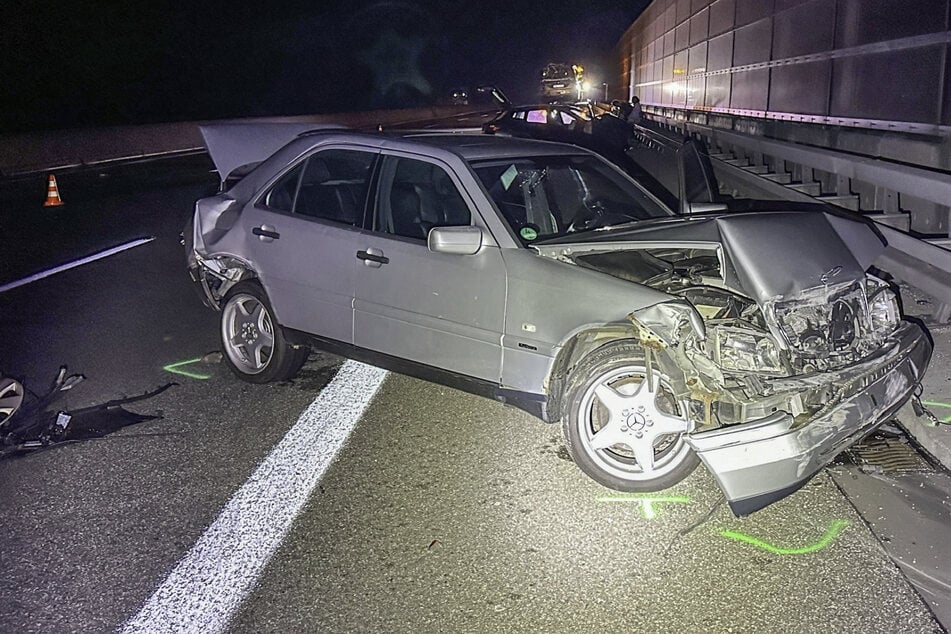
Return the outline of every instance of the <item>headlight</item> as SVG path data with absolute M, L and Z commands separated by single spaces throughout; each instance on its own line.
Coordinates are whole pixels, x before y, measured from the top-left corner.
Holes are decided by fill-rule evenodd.
M 769 374 L 785 374 L 779 351 L 772 337 L 767 333 L 748 329 L 725 326 L 714 327 L 712 342 L 716 363 L 725 370 L 738 371 L 745 371 Z
M 896 294 L 886 287 L 880 287 L 870 294 L 868 300 L 871 331 L 876 339 L 883 339 L 895 330 L 900 319 L 900 310 Z

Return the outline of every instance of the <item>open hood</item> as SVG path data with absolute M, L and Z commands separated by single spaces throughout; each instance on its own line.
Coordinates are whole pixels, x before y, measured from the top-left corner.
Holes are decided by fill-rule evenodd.
M 541 254 L 558 257 L 568 249 L 572 254 L 617 252 L 632 249 L 673 247 L 718 248 L 722 251 L 722 276 L 725 284 L 763 304 L 779 297 L 794 297 L 808 289 L 862 278 L 865 271 L 885 249 L 885 243 L 868 223 L 820 211 L 764 211 L 760 212 L 713 214 L 672 218 L 594 231 L 579 236 L 583 241 L 568 236 L 536 245 Z
M 220 179 L 223 183 L 236 168 L 264 160 L 303 132 L 324 129 L 342 129 L 342 126 L 301 122 L 250 122 L 248 123 L 226 123 L 199 126 L 206 146 L 219 174 Z

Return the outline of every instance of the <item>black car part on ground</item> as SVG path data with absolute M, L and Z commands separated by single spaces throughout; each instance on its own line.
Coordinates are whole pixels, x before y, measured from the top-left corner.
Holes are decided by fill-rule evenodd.
M 28 452 L 63 442 L 72 442 L 101 437 L 135 423 L 157 419 L 161 416 L 137 414 L 126 410 L 120 406 L 153 398 L 176 384 L 172 382 L 137 396 L 115 399 L 101 404 L 68 411 L 52 408 L 66 393 L 86 378 L 80 374 L 67 375 L 67 367 L 62 365 L 46 393 L 38 395 L 26 390 L 34 398 L 28 399 L 24 398 L 21 406 L 0 422 L 0 457 Z

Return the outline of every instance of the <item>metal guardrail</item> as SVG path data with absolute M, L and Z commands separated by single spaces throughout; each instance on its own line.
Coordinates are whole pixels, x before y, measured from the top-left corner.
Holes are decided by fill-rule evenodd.
M 738 147 L 762 157 L 771 157 L 775 160 L 829 173 L 845 179 L 856 180 L 941 205 L 947 205 L 951 200 L 951 175 L 908 165 L 792 143 L 747 135 L 687 122 L 686 127 L 687 132 L 705 137 L 711 146 L 722 147 Z M 848 190 L 836 193 L 846 194 Z M 848 183 L 842 182 L 846 188 Z
M 905 165 L 900 165 L 823 149 L 808 147 L 715 129 L 688 123 L 686 132 L 711 137 L 715 146 L 743 147 L 748 153 L 758 153 L 762 163 L 768 157 L 783 164 L 796 163 L 809 169 L 822 170 L 847 179 L 856 178 L 880 187 L 900 191 L 913 191 L 916 197 L 942 204 L 951 203 L 951 176 Z M 886 251 L 873 265 L 932 296 L 938 302 L 933 318 L 941 323 L 951 319 L 951 251 L 940 246 L 945 240 L 936 240 L 937 244 L 917 238 L 888 224 L 891 214 L 864 214 L 877 222 L 878 228 L 887 245 Z M 746 196 L 818 203 L 829 202 L 789 186 L 797 184 L 780 182 L 759 170 L 752 171 L 714 156 L 710 157 L 721 182 L 739 183 Z M 679 140 L 639 125 L 635 130 L 635 137 L 652 148 L 663 152 L 675 149 Z
M 388 126 L 451 116 L 462 116 L 483 110 L 468 106 L 435 106 L 414 109 L 253 118 L 213 121 L 186 122 L 134 125 L 99 128 L 41 131 L 0 135 L 0 179 L 27 176 L 65 170 L 81 169 L 104 164 L 160 158 L 203 151 L 204 146 L 198 126 L 209 123 L 262 123 L 266 122 L 285 123 L 292 122 L 320 124 L 340 124 L 356 128 L 381 125 Z

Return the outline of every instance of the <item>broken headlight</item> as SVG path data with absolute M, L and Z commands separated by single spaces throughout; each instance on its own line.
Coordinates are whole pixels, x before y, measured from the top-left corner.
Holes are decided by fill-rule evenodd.
M 778 331 L 795 353 L 806 358 L 814 359 L 840 355 L 853 349 L 863 338 L 868 328 L 866 293 L 859 282 L 847 282 L 839 285 L 811 289 L 804 291 L 795 299 L 774 304 L 771 309 L 779 327 Z
M 870 276 L 867 282 L 868 301 L 870 322 L 870 329 L 875 340 L 882 340 L 895 330 L 901 317 L 897 295 L 883 282 Z
M 722 369 L 730 371 L 743 371 L 770 374 L 786 374 L 776 342 L 769 333 L 749 328 L 721 325 L 712 329 L 713 334 L 712 343 L 715 361 Z

